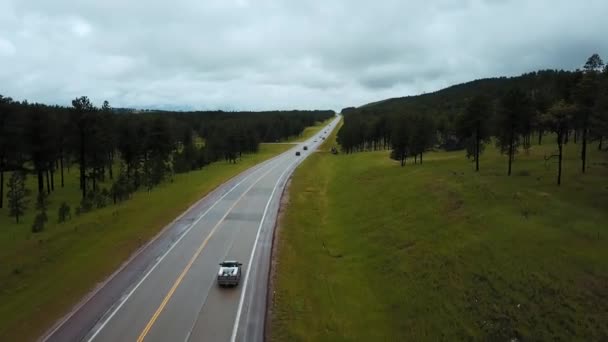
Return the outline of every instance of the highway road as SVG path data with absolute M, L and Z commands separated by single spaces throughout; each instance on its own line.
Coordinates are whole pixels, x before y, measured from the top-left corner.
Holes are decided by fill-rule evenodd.
M 224 184 L 194 205 L 167 227 L 86 298 L 45 336 L 42 341 L 229 341 L 263 341 L 268 275 L 273 231 L 283 188 L 295 167 L 324 141 L 320 137 L 329 135 L 338 122 L 337 118 L 316 135 L 282 154 L 248 170 Z M 224 260 L 237 260 L 243 263 L 243 275 L 237 288 L 218 288 L 216 281 L 218 263 Z M 295 156 L 295 151 L 300 151 L 302 156 Z M 308 146 L 308 151 L 303 151 L 303 145 Z

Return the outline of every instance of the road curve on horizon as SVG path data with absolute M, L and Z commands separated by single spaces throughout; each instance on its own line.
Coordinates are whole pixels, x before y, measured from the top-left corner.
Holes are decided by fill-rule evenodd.
M 339 120 L 338 116 L 311 138 L 280 155 L 251 168 L 230 180 L 195 204 L 168 226 L 86 298 L 68 315 L 43 337 L 41 341 L 84 341 L 107 342 L 126 341 L 263 341 L 269 268 L 273 232 L 283 189 L 294 168 L 317 148 L 336 126 Z M 230 259 L 243 262 L 241 283 L 235 288 L 218 288 L 216 281 L 219 262 Z M 300 151 L 302 156 L 296 156 L 295 151 Z M 308 151 L 302 150 L 306 144 Z

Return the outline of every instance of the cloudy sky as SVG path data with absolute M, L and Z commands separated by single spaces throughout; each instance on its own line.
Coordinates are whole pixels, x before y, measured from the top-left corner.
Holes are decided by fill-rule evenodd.
M 608 59 L 608 1 L 604 0 L 333 0 L 164 0 L 129 1 L 125 0 L 0 0 L 0 94 L 38 102 L 68 104 L 75 96 L 86 95 L 99 104 L 106 98 L 115 107 L 250 110 L 300 108 L 338 109 L 391 97 L 419 94 L 477 78 L 517 74 L 542 68 L 574 69 L 581 66 L 590 54 L 597 52 Z

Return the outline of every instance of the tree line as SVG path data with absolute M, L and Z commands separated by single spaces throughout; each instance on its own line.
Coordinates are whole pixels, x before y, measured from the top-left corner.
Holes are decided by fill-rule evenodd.
M 450 87 L 434 93 L 382 101 L 355 108 L 343 108 L 344 123 L 338 134 L 338 141 L 346 153 L 370 150 L 391 149 L 391 158 L 399 160 L 403 166 L 408 157 L 414 157 L 414 162 L 421 161 L 424 151 L 437 147 L 449 150 L 465 149 L 467 158 L 472 158 L 477 172 L 480 167 L 480 157 L 489 141 L 495 141 L 501 152 L 508 157 L 507 174 L 511 176 L 513 159 L 520 148 L 529 149 L 532 143 L 532 135 L 537 136 L 540 145 L 545 132 L 554 133 L 559 150 L 547 159 L 558 158 L 557 184 L 561 184 L 561 171 L 563 145 L 571 139 L 580 141 L 581 173 L 586 172 L 588 144 L 596 143 L 599 150 L 604 150 L 604 142 L 608 134 L 608 68 L 597 53 L 588 58 L 582 69 L 573 71 L 545 70 L 510 78 L 505 77 L 480 80 Z
M 18 219 L 25 209 L 25 198 L 29 190 L 24 187 L 26 175 L 32 175 L 36 178 L 37 202 L 43 206 L 45 200 L 56 188 L 65 186 L 65 171 L 72 167 L 78 170 L 81 195 L 80 211 L 85 211 L 109 201 L 117 202 L 129 198 L 130 194 L 139 189 L 151 189 L 176 173 L 186 172 L 204 167 L 210 163 L 221 160 L 236 163 L 243 153 L 257 152 L 260 143 L 278 141 L 301 133 L 305 127 L 334 116 L 334 111 L 279 111 L 257 112 L 225 112 L 219 111 L 195 112 L 147 111 L 143 113 L 113 109 L 106 100 L 99 108 L 85 96 L 74 99 L 71 107 L 55 106 L 19 101 L 0 95 L 0 208 L 5 207 L 5 184 L 8 188 L 6 195 L 11 215 Z M 101 187 L 100 182 L 110 182 L 110 187 Z M 11 177 L 5 177 L 11 171 Z

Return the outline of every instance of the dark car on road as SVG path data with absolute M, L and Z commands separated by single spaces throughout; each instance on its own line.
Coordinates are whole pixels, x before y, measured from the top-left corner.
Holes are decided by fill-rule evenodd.
M 301 154 L 300 151 L 296 151 L 295 155 L 298 156 L 302 155 Z
M 309 147 L 305 146 L 304 145 L 303 150 L 308 150 L 308 148 Z

